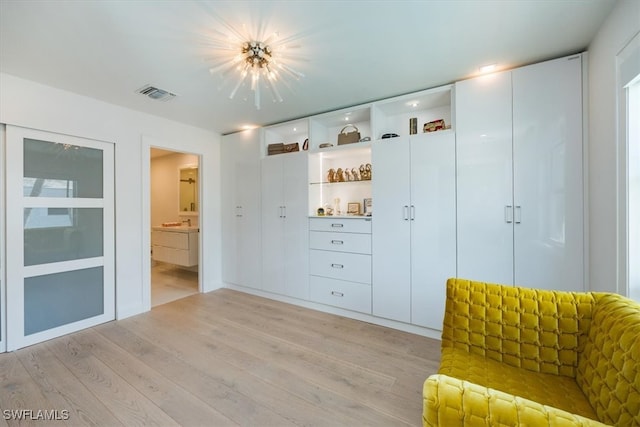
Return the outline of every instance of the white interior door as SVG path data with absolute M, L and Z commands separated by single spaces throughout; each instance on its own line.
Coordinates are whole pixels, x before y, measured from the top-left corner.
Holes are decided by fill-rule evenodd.
M 6 291 L 5 287 L 6 283 L 5 276 L 5 260 L 4 256 L 5 250 L 5 236 L 4 215 L 5 186 L 4 185 L 5 180 L 3 179 L 0 185 L 0 353 L 6 351 Z M 4 162 L 5 140 L 5 126 L 0 123 L 0 177 L 4 177 Z
M 114 236 L 114 169 L 113 144 L 11 126 L 7 126 L 6 155 L 11 161 L 7 163 L 7 239 L 9 246 L 7 253 L 7 350 L 13 350 L 114 319 L 115 307 Z

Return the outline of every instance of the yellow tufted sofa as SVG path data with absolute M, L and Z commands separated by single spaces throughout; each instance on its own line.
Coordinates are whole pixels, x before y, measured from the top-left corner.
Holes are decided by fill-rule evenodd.
M 423 426 L 532 426 L 640 426 L 640 304 L 615 294 L 587 292 L 566 292 L 539 290 L 449 278 L 442 336 L 440 369 L 425 381 L 423 391 Z

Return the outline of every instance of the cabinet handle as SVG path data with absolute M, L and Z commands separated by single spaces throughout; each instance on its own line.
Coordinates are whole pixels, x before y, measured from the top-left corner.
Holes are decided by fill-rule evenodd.
M 236 217 L 241 217 L 243 216 L 242 211 L 242 206 L 236 206 Z
M 517 205 L 515 206 L 514 221 L 516 224 L 520 224 L 521 222 L 521 206 Z
M 344 268 L 344 265 L 340 264 L 336 264 L 334 263 L 330 265 L 332 266 L 330 267 L 340 269 Z
M 411 218 L 410 216 L 411 221 L 414 221 L 415 219 L 415 206 L 413 205 L 411 205 Z
M 403 210 L 403 219 L 406 221 L 410 220 L 409 219 L 409 207 L 408 205 L 404 205 Z
M 282 206 L 283 218 L 286 218 L 286 206 Z
M 505 222 L 508 223 L 512 223 L 513 221 L 513 207 L 512 205 L 509 205 L 505 206 Z
M 344 224 L 338 223 L 333 223 L 332 222 L 331 227 L 338 228 L 343 228 L 344 226 Z
M 332 290 L 331 295 L 339 297 L 343 297 L 345 295 L 341 292 L 335 291 L 333 291 Z
M 337 245 L 342 245 L 345 243 L 341 240 L 331 240 L 331 243 Z

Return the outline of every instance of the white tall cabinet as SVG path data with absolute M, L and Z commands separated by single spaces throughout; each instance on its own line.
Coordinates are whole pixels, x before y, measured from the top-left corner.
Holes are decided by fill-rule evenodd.
M 550 289 L 581 290 L 585 289 L 584 266 L 584 236 L 582 104 L 582 54 L 456 83 L 457 183 L 457 206 L 458 276 L 479 280 Z
M 261 143 L 258 129 L 222 136 L 221 153 L 223 159 L 221 163 L 222 201 L 222 233 L 221 237 L 223 250 L 222 255 L 222 277 L 224 282 L 258 289 L 262 288 L 261 271 L 262 266 L 261 235 L 261 178 L 260 167 Z
M 308 160 L 305 152 L 291 153 L 269 156 L 262 159 L 262 271 L 262 290 L 302 299 L 309 299 L 309 277 L 308 256 L 309 244 L 308 211 Z
M 372 162 L 375 171 L 372 188 L 372 195 L 374 202 L 373 239 L 373 315 L 436 329 L 441 329 L 444 304 L 446 279 L 456 275 L 455 204 L 455 135 L 452 130 L 401 137 L 377 142 L 372 148 Z

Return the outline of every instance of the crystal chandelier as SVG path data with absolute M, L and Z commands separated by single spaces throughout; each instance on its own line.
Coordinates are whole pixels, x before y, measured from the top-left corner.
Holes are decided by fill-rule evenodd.
M 212 74 L 220 73 L 226 82 L 233 74 L 235 82 L 228 98 L 233 99 L 241 88 L 250 80 L 250 89 L 253 93 L 255 107 L 260 110 L 262 87 L 264 86 L 271 95 L 273 102 L 282 102 L 283 99 L 277 86 L 278 81 L 291 89 L 286 79 L 291 78 L 297 80 L 305 76 L 300 72 L 295 70 L 288 64 L 295 58 L 289 54 L 290 50 L 299 47 L 286 44 L 286 40 L 279 40 L 277 32 L 263 41 L 259 41 L 259 38 L 246 37 L 234 31 L 235 35 L 229 37 L 223 42 L 214 42 L 211 47 L 221 53 L 215 59 L 220 61 L 208 71 Z

